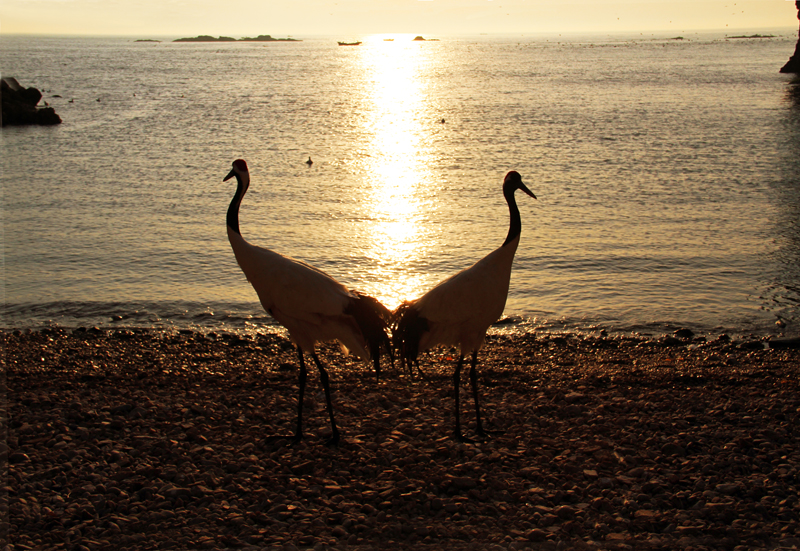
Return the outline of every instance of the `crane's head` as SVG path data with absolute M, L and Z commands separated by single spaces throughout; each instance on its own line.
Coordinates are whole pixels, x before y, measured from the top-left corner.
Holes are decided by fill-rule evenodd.
M 522 190 L 528 195 L 536 199 L 534 193 L 530 191 L 522 181 L 521 176 L 517 171 L 509 171 L 504 179 L 503 192 L 506 197 L 513 196 L 514 192 L 518 189 Z
M 236 159 L 232 164 L 232 170 L 228 174 L 222 181 L 226 181 L 235 176 L 236 176 L 241 180 L 245 178 L 249 179 L 249 173 L 247 165 L 245 161 L 241 159 Z

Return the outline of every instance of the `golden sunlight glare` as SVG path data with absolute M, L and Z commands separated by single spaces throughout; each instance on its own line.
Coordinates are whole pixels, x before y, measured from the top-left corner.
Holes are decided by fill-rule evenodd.
M 428 167 L 430 155 L 425 146 L 425 123 L 430 110 L 420 74 L 426 67 L 428 54 L 405 35 L 377 35 L 366 40 L 361 60 L 370 89 L 371 115 L 366 118 L 364 132 L 370 136 L 370 154 L 365 156 L 364 173 L 370 175 L 365 185 L 370 187 L 365 214 L 373 220 L 365 237 L 366 253 L 376 261 L 379 273 L 373 274 L 375 296 L 390 308 L 397 306 L 402 300 L 419 296 L 426 281 L 419 271 L 406 268 L 427 255 L 425 243 L 432 241 L 422 234 L 419 220 L 431 214 L 428 189 L 432 180 L 432 173 Z

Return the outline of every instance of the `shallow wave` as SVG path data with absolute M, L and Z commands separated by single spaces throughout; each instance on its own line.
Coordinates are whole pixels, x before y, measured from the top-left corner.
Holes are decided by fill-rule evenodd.
M 259 303 L 206 303 L 173 301 L 157 302 L 74 302 L 61 302 L 4 304 L 0 309 L 0 327 L 6 330 L 37 329 L 48 327 L 78 328 L 95 327 L 102 329 L 126 328 L 155 329 L 174 331 L 188 330 L 200 332 L 225 332 L 241 334 L 271 333 L 286 334 L 286 330 L 264 311 Z M 671 321 L 644 321 L 632 323 L 627 319 L 604 318 L 597 316 L 567 317 L 548 312 L 527 313 L 504 316 L 490 327 L 489 333 L 511 335 L 539 333 L 609 336 L 630 335 L 646 338 L 654 338 L 672 334 L 680 329 L 688 329 L 700 336 L 714 337 L 724 333 L 733 336 L 783 336 L 787 326 L 776 325 L 768 320 L 757 323 L 747 320 L 733 320 L 727 325 L 711 325 L 693 322 L 683 323 Z

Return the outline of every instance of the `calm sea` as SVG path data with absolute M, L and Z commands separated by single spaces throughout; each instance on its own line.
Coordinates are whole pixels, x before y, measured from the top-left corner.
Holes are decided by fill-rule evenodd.
M 797 334 L 800 321 L 800 101 L 780 68 L 793 51 L 797 31 L 786 30 L 773 38 L 737 39 L 718 34 L 603 36 L 478 36 L 412 42 L 413 36 L 364 37 L 361 47 L 338 47 L 334 38 L 308 38 L 292 43 L 206 43 L 138 42 L 129 38 L 0 37 L 0 69 L 26 86 L 37 86 L 64 121 L 59 127 L 2 129 L 5 303 L 2 327 L 101 325 L 259 331 L 274 330 L 233 258 L 226 236 L 225 213 L 236 183 L 222 181 L 235 158 L 247 159 L 254 180 L 241 210 L 241 230 L 249 241 L 308 262 L 392 307 L 479 259 L 503 243 L 509 221 L 500 186 L 507 170 L 516 169 L 539 200 L 518 194 L 523 226 L 503 327 L 514 330 L 638 332 L 657 335 L 684 326 L 703 333 Z

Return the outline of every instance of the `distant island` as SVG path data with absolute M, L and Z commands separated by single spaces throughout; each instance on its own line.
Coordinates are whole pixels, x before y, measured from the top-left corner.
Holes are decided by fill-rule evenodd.
M 234 42 L 238 41 L 249 42 L 272 42 L 276 41 L 285 42 L 291 42 L 300 41 L 300 40 L 289 38 L 274 38 L 269 35 L 260 35 L 256 37 L 244 37 L 237 40 L 231 37 L 220 36 L 216 38 L 209 35 L 200 35 L 200 36 L 188 38 L 180 38 L 173 41 L 174 42 Z
M 734 39 L 750 39 L 771 38 L 775 38 L 775 35 L 766 35 L 755 34 L 751 35 L 744 35 L 727 37 L 727 38 Z
M 138 39 L 134 41 L 137 42 L 153 42 L 158 43 L 162 42 L 160 40 L 152 39 Z

